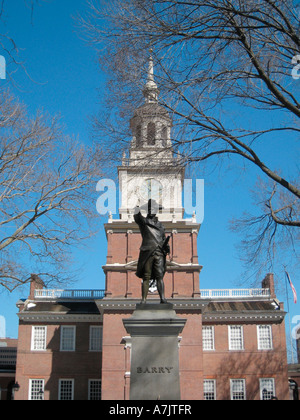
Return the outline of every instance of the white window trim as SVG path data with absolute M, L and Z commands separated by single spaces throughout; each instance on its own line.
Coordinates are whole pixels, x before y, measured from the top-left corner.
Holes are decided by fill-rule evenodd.
M 234 379 L 230 379 L 230 397 L 232 401 L 233 399 L 233 382 L 236 381 L 241 381 L 243 382 L 244 394 L 244 399 L 242 400 L 247 400 L 246 389 L 246 384 L 245 379 L 241 378 L 236 378 Z
M 45 381 L 44 379 L 40 378 L 36 378 L 32 379 L 29 379 L 29 385 L 28 396 L 28 400 L 32 400 L 32 382 L 35 381 L 42 381 L 42 400 L 44 400 Z
M 273 335 L 272 326 L 270 325 L 263 325 L 264 326 L 269 328 L 270 334 L 271 347 L 266 349 L 267 348 L 262 348 L 260 344 L 260 327 L 262 326 L 261 324 L 259 325 L 257 325 L 257 344 L 258 350 L 263 350 L 267 351 L 269 350 L 273 350 Z
M 216 383 L 216 379 L 204 379 L 204 383 L 206 381 L 210 381 L 214 383 L 214 400 L 217 400 L 217 394 Z M 204 393 L 203 391 L 203 395 L 204 397 Z
M 264 388 L 262 386 L 262 381 L 265 380 L 271 380 L 273 384 L 273 395 L 276 396 L 275 379 L 273 378 L 261 378 L 259 379 L 260 391 L 260 400 L 264 399 L 262 397 L 262 392 Z
M 63 325 L 61 326 L 60 337 L 60 351 L 65 352 L 74 352 L 76 349 L 76 326 L 67 325 Z M 73 338 L 72 349 L 64 349 L 62 348 L 63 340 L 63 329 L 64 329 L 67 328 L 69 329 L 72 328 L 74 332 L 73 333 Z
M 245 350 L 244 339 L 244 329 L 242 325 L 229 325 L 228 328 L 228 332 L 229 350 L 232 351 L 243 351 Z M 242 348 L 238 349 L 236 349 L 232 348 L 231 341 L 231 327 L 237 327 L 241 328 L 241 332 Z
M 31 331 L 31 351 L 38 352 L 40 351 L 43 352 L 47 350 L 47 326 L 33 325 Z M 45 330 L 44 347 L 43 349 L 34 349 L 34 340 L 35 332 L 34 332 L 36 328 L 44 328 Z
M 103 326 L 91 325 L 89 329 L 89 351 L 92 352 L 101 352 L 102 350 L 103 336 L 102 338 L 103 330 Z M 92 332 L 91 334 L 92 329 L 94 329 L 97 328 L 100 330 L 100 349 L 95 350 L 91 349 L 92 341 Z
M 212 332 L 212 348 L 210 349 L 204 349 L 203 341 L 202 340 L 203 351 L 215 351 L 215 331 L 214 326 L 204 325 L 202 327 L 203 329 L 206 328 L 211 328 Z M 203 340 L 203 336 L 202 334 L 202 338 Z M 201 331 L 203 332 L 203 330 Z
M 67 381 L 72 383 L 72 392 L 71 399 L 73 402 L 74 398 L 74 379 L 72 378 L 60 378 L 59 381 L 58 396 L 58 400 L 61 400 L 61 382 L 63 381 Z
M 102 383 L 101 379 L 89 379 L 88 382 L 88 400 L 92 400 L 90 398 L 91 382 L 94 381 L 100 382 L 100 387 L 102 387 Z M 102 392 L 102 388 L 101 391 L 100 396 L 101 398 Z

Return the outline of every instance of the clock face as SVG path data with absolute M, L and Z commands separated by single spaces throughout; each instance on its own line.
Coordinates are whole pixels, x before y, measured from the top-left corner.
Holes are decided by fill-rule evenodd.
M 148 202 L 149 199 L 152 199 L 159 203 L 161 203 L 162 197 L 162 184 L 158 181 L 154 179 L 146 179 L 142 184 L 139 191 L 140 196 L 144 201 Z

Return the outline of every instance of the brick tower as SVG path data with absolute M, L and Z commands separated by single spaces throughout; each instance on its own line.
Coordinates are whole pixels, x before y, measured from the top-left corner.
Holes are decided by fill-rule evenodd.
M 158 88 L 154 80 L 152 58 L 150 57 L 147 81 L 144 90 L 145 103 L 136 110 L 131 120 L 132 138 L 128 158 L 123 157 L 122 166 L 118 167 L 119 181 L 121 191 L 120 216 L 118 220 L 110 218 L 105 227 L 108 245 L 106 264 L 103 268 L 106 275 L 105 298 L 98 303 L 103 317 L 102 395 L 102 399 L 128 399 L 129 394 L 130 350 L 130 337 L 126 337 L 126 333 L 121 320 L 130 316 L 141 299 L 141 281 L 135 274 L 141 241 L 141 237 L 138 226 L 133 219 L 134 209 L 137 204 L 143 205 L 150 198 L 154 199 L 162 205 L 163 209 L 157 216 L 164 225 L 167 235 L 171 235 L 170 245 L 171 253 L 167 260 L 167 272 L 164 279 L 166 298 L 173 303 L 177 314 L 187 319 L 180 345 L 180 370 L 182 399 L 199 399 L 203 396 L 202 383 L 202 325 L 201 316 L 205 302 L 200 300 L 199 275 L 202 267 L 198 264 L 197 247 L 197 237 L 201 226 L 196 221 L 195 215 L 190 219 L 185 219 L 182 201 L 182 193 L 184 177 L 184 169 L 174 157 L 171 138 L 172 121 L 167 111 L 158 104 Z M 147 299 L 158 300 L 159 296 L 154 287 Z

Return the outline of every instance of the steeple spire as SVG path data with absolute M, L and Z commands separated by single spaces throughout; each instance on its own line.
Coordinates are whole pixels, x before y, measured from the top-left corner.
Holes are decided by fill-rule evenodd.
M 152 54 L 153 50 L 151 48 L 150 50 L 149 65 L 147 78 L 147 82 L 143 91 L 146 103 L 157 103 L 158 101 L 158 95 L 159 93 L 157 85 L 155 82 L 154 77 L 154 66 Z

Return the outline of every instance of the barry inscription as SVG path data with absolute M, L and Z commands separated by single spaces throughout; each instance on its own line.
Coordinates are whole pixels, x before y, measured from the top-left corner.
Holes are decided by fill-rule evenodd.
M 137 367 L 137 373 L 140 374 L 148 373 L 157 374 L 170 374 L 173 368 L 174 367 Z

